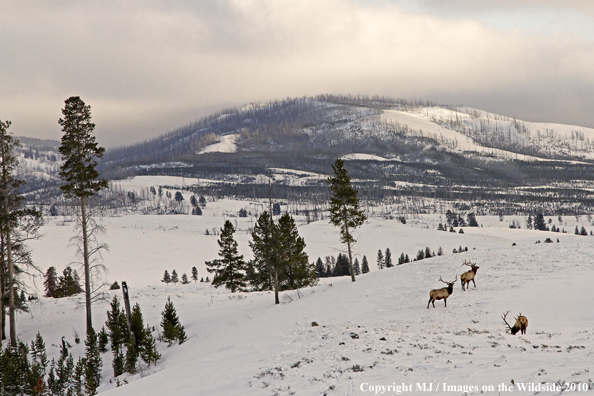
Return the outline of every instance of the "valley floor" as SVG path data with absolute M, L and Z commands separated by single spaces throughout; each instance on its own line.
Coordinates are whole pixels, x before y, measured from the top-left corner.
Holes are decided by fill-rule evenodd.
M 170 346 L 158 343 L 163 357 L 157 367 L 145 368 L 138 375 L 121 377 L 119 388 L 111 374 L 111 353 L 104 354 L 102 393 L 106 395 L 313 395 L 429 394 L 525 394 L 556 395 L 561 393 L 554 384 L 593 389 L 594 335 L 594 306 L 590 299 L 594 276 L 594 237 L 510 229 L 493 218 L 478 219 L 485 227 L 466 228 L 464 235 L 434 230 L 435 218 L 428 217 L 405 225 L 395 221 L 373 219 L 361 228 L 356 251 L 359 257 L 366 253 L 373 270 L 352 283 L 348 277 L 322 279 L 316 287 L 282 293 L 281 304 L 275 306 L 271 292 L 233 293 L 200 282 L 187 285 L 166 285 L 159 281 L 165 269 L 190 273 L 191 266 L 199 265 L 199 277 L 207 275 L 202 262 L 216 258 L 217 236 L 204 236 L 204 229 L 222 226 L 221 216 L 128 216 L 106 219 L 108 241 L 112 250 L 104 256 L 111 280 L 129 280 L 132 304 L 139 302 L 146 323 L 157 328 L 167 297 L 171 297 L 189 337 L 185 344 Z M 56 300 L 43 298 L 31 306 L 31 313 L 18 315 L 19 338 L 29 342 L 39 330 L 47 343 L 51 358 L 57 356 L 60 337 L 64 335 L 74 346 L 74 355 L 83 353 L 83 346 L 72 343 L 73 333 L 84 334 L 84 309 L 77 309 L 81 296 Z M 50 265 L 63 266 L 72 260 L 66 243 L 55 248 L 71 235 L 72 227 L 54 222 L 46 226 L 46 238 L 31 245 L 35 256 L 44 262 L 44 270 Z M 323 220 L 299 227 L 312 260 L 339 252 L 337 231 Z M 475 287 L 462 292 L 459 279 L 445 308 L 442 300 L 427 310 L 428 291 L 444 286 L 437 280 L 459 278 L 465 259 L 479 264 Z M 375 254 L 389 246 L 395 259 L 404 250 L 411 256 L 424 246 L 442 247 L 447 254 L 383 270 L 375 268 Z M 521 313 L 529 318 L 528 334 L 511 336 L 500 318 L 508 310 L 515 317 Z M 240 221 L 237 236 L 242 251 L 249 259 L 249 219 Z M 94 304 L 94 323 L 98 328 L 105 322 L 108 302 Z M 469 247 L 466 253 L 452 254 L 453 247 Z M 554 243 L 534 243 L 552 236 Z M 565 226 L 571 232 L 574 223 Z

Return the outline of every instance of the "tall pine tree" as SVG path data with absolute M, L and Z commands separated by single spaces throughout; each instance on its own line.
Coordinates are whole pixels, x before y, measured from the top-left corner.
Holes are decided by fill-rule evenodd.
M 99 159 L 103 156 L 105 149 L 98 146 L 92 133 L 96 125 L 91 122 L 91 111 L 90 106 L 85 104 L 78 96 L 72 96 L 65 101 L 65 106 L 62 110 L 64 118 L 60 118 L 59 122 L 64 133 L 59 151 L 62 156 L 63 162 L 60 168 L 60 176 L 65 183 L 60 187 L 67 198 L 76 198 L 80 206 L 82 250 L 84 273 L 86 317 L 87 333 L 92 329 L 91 295 L 92 291 L 90 261 L 91 250 L 89 246 L 89 219 L 87 215 L 88 199 L 103 189 L 107 188 L 108 184 L 106 180 L 99 179 L 99 174 L 96 168 Z
M 207 271 L 215 274 L 212 281 L 212 285 L 216 287 L 223 285 L 232 292 L 243 290 L 246 286 L 245 274 L 246 264 L 243 258 L 238 252 L 238 245 L 233 236 L 235 230 L 231 221 L 227 220 L 221 230 L 220 239 L 217 241 L 219 245 L 219 256 L 222 258 L 206 262 Z
M 361 267 L 362 274 L 365 274 L 369 272 L 370 270 L 367 258 L 364 254 L 362 261 L 362 269 Z
M 340 228 L 340 241 L 347 244 L 351 278 L 354 283 L 355 279 L 355 274 L 353 268 L 352 251 L 351 247 L 355 240 L 352 234 L 353 230 L 361 226 L 367 218 L 360 206 L 359 198 L 357 196 L 358 192 L 351 186 L 351 180 L 342 160 L 337 159 L 332 166 L 335 176 L 327 179 L 331 192 L 330 205 L 329 209 L 330 213 L 330 222 L 335 226 Z

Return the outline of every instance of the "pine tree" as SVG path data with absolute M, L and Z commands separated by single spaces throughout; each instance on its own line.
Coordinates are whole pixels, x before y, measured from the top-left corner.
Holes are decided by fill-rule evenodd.
M 384 260 L 385 266 L 386 268 L 390 268 L 394 266 L 391 257 L 391 253 L 389 248 L 387 248 L 385 253 Z
M 191 270 L 191 277 L 196 283 L 198 279 L 198 272 L 196 267 L 194 265 Z
M 348 258 L 345 254 L 341 253 L 337 256 L 336 263 L 334 270 L 333 276 L 344 276 L 351 275 L 350 272 L 350 268 Z
M 87 395 L 93 395 L 97 394 L 97 388 L 99 387 L 101 379 L 102 361 L 98 346 L 98 337 L 92 328 L 87 333 L 87 338 L 85 341 L 86 351 L 84 360 L 85 364 L 84 371 L 85 391 Z
M 362 269 L 362 274 L 365 274 L 369 272 L 370 270 L 367 258 L 364 254 L 362 261 L 362 266 L 361 271 Z
M 168 271 L 166 270 L 165 270 L 163 278 L 161 281 L 167 284 L 171 283 L 171 277 Z
M 175 284 L 177 284 L 179 281 L 178 275 L 175 269 L 172 271 L 171 278 L 171 282 Z
M 319 256 L 316 262 L 316 273 L 318 277 L 318 278 L 325 277 L 326 275 L 324 265 L 322 260 Z
M 221 230 L 220 238 L 218 242 L 219 246 L 219 255 L 222 259 L 217 259 L 205 263 L 207 267 L 207 271 L 215 274 L 211 284 L 216 287 L 223 285 L 233 292 L 246 288 L 245 276 L 245 272 L 246 265 L 243 259 L 243 255 L 239 255 L 238 250 L 238 245 L 233 236 L 235 230 L 231 222 L 228 219 Z
M 56 270 L 54 266 L 50 266 L 52 267 L 49 267 L 45 275 L 44 287 L 46 292 L 45 296 L 48 297 L 54 297 L 54 295 L 57 289 L 57 275 Z
M 474 212 L 470 212 L 469 214 L 468 212 L 467 218 L 468 226 L 471 227 L 477 227 L 479 226 L 475 216 Z
M 539 230 L 544 231 L 546 230 L 546 223 L 544 219 L 544 217 L 542 213 L 538 213 L 535 218 L 533 224 L 535 230 Z
M 279 277 L 280 265 L 277 252 L 278 230 L 272 218 L 268 212 L 264 211 L 259 217 L 254 227 L 252 234 L 252 240 L 249 244 L 252 250 L 254 258 L 251 262 L 252 270 L 250 276 L 250 284 L 254 290 L 275 290 L 275 301 L 278 305 Z
M 83 291 L 78 280 L 78 277 L 75 270 L 74 270 L 69 266 L 64 269 L 63 274 L 59 279 L 57 288 L 54 293 L 54 297 L 58 298 L 71 296 L 82 292 Z
M 199 203 L 202 208 L 205 208 L 206 206 L 206 202 L 207 204 L 205 197 L 201 195 L 199 198 Z
M 398 265 L 400 265 L 404 264 L 405 256 L 403 252 L 402 252 L 398 260 Z
M 66 183 L 60 187 L 67 198 L 76 198 L 80 200 L 82 232 L 82 241 L 83 265 L 85 273 L 85 293 L 87 332 L 92 329 L 91 296 L 91 278 L 89 241 L 87 211 L 88 199 L 103 189 L 107 188 L 108 184 L 106 180 L 99 179 L 99 174 L 96 168 L 99 159 L 103 156 L 105 149 L 98 146 L 92 133 L 95 126 L 91 121 L 90 106 L 86 105 L 79 97 L 71 97 L 65 101 L 65 107 L 62 111 L 64 118 L 60 118 L 59 122 L 64 133 L 59 151 L 64 161 L 60 168 L 60 176 Z
M 443 250 L 441 246 L 440 246 L 437 253 L 438 256 L 442 256 L 443 254 Z
M 108 318 L 105 324 L 108 330 L 108 333 L 111 344 L 111 349 L 114 356 L 112 366 L 115 378 L 124 373 L 125 369 L 125 361 L 123 351 L 123 347 L 129 340 L 129 332 L 127 320 L 125 312 L 120 306 L 119 301 L 115 295 L 111 303 L 111 310 L 106 313 Z
M 162 340 L 168 343 L 170 347 L 174 341 L 178 341 L 181 345 L 185 341 L 186 337 L 184 328 L 181 324 L 177 315 L 176 310 L 174 306 L 169 297 L 162 314 L 161 326 L 163 330 L 162 336 Z
M 355 258 L 354 264 L 353 266 L 355 273 L 355 275 L 359 275 L 361 274 L 361 270 L 360 265 L 358 259 L 359 258 Z
M 32 235 L 36 235 L 41 222 L 41 213 L 35 209 L 24 208 L 24 198 L 18 191 L 24 181 L 15 178 L 18 164 L 18 154 L 16 150 L 21 144 L 8 131 L 11 121 L 0 122 L 0 240 L 2 247 L 0 265 L 0 292 L 2 296 L 0 303 L 2 320 L 4 324 L 5 302 L 4 297 L 8 295 L 10 346 L 17 348 L 16 327 L 16 313 L 18 302 L 15 298 L 16 294 L 17 277 L 19 270 L 15 264 L 18 260 L 17 250 L 20 250 L 27 264 L 31 264 L 30 253 L 26 253 L 23 242 L 24 238 L 20 234 L 19 228 L 24 228 L 28 225 L 33 227 L 25 230 L 29 235 L 29 240 Z M 4 332 L 4 326 L 0 331 Z
M 184 273 L 183 272 L 182 277 L 181 283 L 185 285 L 185 284 L 189 284 L 190 283 L 189 281 L 186 273 Z
M 335 176 L 327 179 L 331 191 L 330 208 L 329 206 L 331 224 L 340 228 L 340 241 L 347 244 L 350 270 L 352 282 L 355 282 L 355 274 L 353 268 L 351 245 L 356 241 L 351 232 L 362 225 L 367 218 L 360 206 L 359 198 L 357 196 L 358 192 L 352 187 L 350 178 L 342 160 L 337 159 L 332 166 Z
M 279 281 L 281 289 L 286 290 L 292 290 L 314 285 L 317 281 L 315 270 L 315 266 L 309 263 L 309 259 L 307 254 L 304 250 L 306 245 L 304 239 L 299 236 L 296 224 L 291 214 L 285 213 L 278 219 L 278 227 L 277 252 L 282 269 L 280 272 L 282 276 Z
M 379 251 L 378 249 L 377 260 L 377 264 L 379 270 L 383 269 L 385 265 L 383 253 L 382 254 L 381 248 Z
M 426 247 L 425 252 L 425 258 L 429 258 L 432 257 L 432 253 L 430 248 L 428 247 Z

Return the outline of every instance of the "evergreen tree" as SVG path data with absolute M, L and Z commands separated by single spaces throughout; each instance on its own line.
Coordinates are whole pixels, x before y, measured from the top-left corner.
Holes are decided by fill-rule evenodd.
M 380 270 L 384 268 L 385 267 L 385 263 L 383 254 L 381 250 L 382 249 L 379 249 L 377 255 L 377 265 Z
M 124 373 L 125 369 L 125 361 L 123 352 L 123 348 L 130 338 L 126 314 L 120 307 L 119 301 L 115 295 L 111 303 L 111 310 L 106 313 L 108 318 L 105 324 L 107 328 L 109 337 L 111 344 L 111 349 L 114 356 L 112 366 L 115 378 Z
M 355 272 L 355 275 L 360 275 L 361 273 L 360 262 L 359 264 L 358 258 L 355 258 L 355 259 L 354 263 L 353 268 Z
M 438 256 L 442 256 L 443 254 L 443 250 L 441 246 L 440 246 L 437 253 Z
M 181 324 L 177 315 L 176 310 L 174 306 L 169 297 L 166 304 L 163 312 L 162 310 L 162 317 L 161 326 L 163 330 L 162 336 L 162 340 L 168 343 L 170 347 L 174 341 L 178 341 L 181 345 L 185 341 L 186 337 L 184 328 Z
M 421 260 L 425 258 L 425 253 L 423 249 L 420 249 L 417 254 L 416 260 Z
M 400 265 L 404 264 L 405 256 L 403 252 L 402 252 L 398 260 L 398 265 Z
M 21 144 L 7 131 L 11 124 L 10 120 L 3 123 L 0 119 L 0 242 L 1 246 L 0 253 L 0 315 L 2 315 L 2 324 L 4 324 L 5 304 L 4 296 L 8 296 L 10 346 L 17 348 L 16 327 L 16 313 L 19 303 L 16 298 L 17 277 L 20 270 L 15 264 L 19 261 L 19 249 L 21 257 L 24 253 L 27 264 L 32 264 L 30 257 L 23 244 L 24 239 L 20 233 L 19 228 L 33 227 L 24 230 L 28 235 L 28 239 L 37 233 L 41 220 L 41 214 L 38 210 L 24 208 L 24 198 L 19 192 L 19 188 L 25 182 L 16 178 L 19 154 L 15 151 Z M 4 337 L 4 325 L 0 330 Z
M 206 206 L 206 202 L 207 204 L 205 197 L 201 195 L 199 198 L 199 203 L 202 208 L 205 208 Z
M 314 285 L 317 281 L 314 265 L 309 263 L 309 259 L 307 254 L 304 250 L 306 245 L 304 239 L 299 236 L 296 224 L 291 214 L 285 213 L 278 219 L 278 237 L 277 242 L 278 246 L 277 251 L 278 257 L 280 264 L 280 275 L 279 283 L 282 290 L 291 290 Z
M 252 239 L 249 243 L 253 253 L 254 258 L 251 262 L 250 284 L 254 290 L 275 290 L 275 303 L 279 303 L 278 297 L 279 285 L 279 262 L 277 252 L 278 247 L 277 240 L 278 230 L 272 218 L 268 212 L 264 211 L 258 218 L 252 233 Z
M 433 256 L 430 248 L 428 247 L 426 247 L 425 252 L 425 258 L 429 258 Z
M 198 207 L 198 201 L 195 195 L 192 195 L 190 198 L 190 203 L 194 208 Z
M 405 259 L 404 263 L 409 263 L 410 261 L 408 254 L 405 255 Z
M 580 230 L 580 235 L 585 236 L 589 235 L 588 234 L 587 231 L 583 225 Z
M 369 272 L 370 270 L 367 258 L 364 254 L 362 261 L 362 269 L 361 267 L 362 274 L 365 274 Z
M 101 379 L 102 361 L 99 350 L 98 343 L 98 337 L 92 328 L 87 333 L 87 337 L 85 341 L 86 350 L 84 361 L 85 362 L 84 373 L 85 391 L 86 395 L 93 395 L 97 394 L 97 388 L 99 387 Z
M 171 282 L 175 284 L 177 284 L 179 281 L 178 275 L 175 269 L 172 271 L 171 278 Z
M 384 263 L 386 268 L 390 268 L 394 266 L 394 265 L 391 258 L 391 253 L 389 248 L 387 248 L 385 254 L 384 259 Z
M 63 162 L 60 168 L 60 176 L 66 183 L 60 187 L 67 198 L 79 198 L 81 212 L 83 265 L 85 273 L 85 292 L 87 333 L 92 329 L 91 298 L 91 276 L 89 243 L 87 211 L 88 199 L 103 189 L 107 188 L 108 184 L 106 180 L 99 179 L 99 174 L 96 168 L 99 159 L 103 156 L 105 149 L 98 146 L 92 133 L 95 126 L 91 121 L 90 106 L 86 105 L 79 97 L 71 97 L 65 101 L 65 107 L 62 111 L 64 118 L 60 118 L 59 122 L 64 133 L 59 151 L 62 156 Z
M 163 278 L 161 281 L 167 284 L 171 283 L 171 277 L 168 271 L 166 270 L 165 270 Z
M 184 273 L 183 272 L 182 277 L 181 283 L 185 285 L 186 284 L 190 283 L 186 274 Z
M 350 178 L 342 160 L 337 159 L 332 166 L 335 176 L 327 179 L 331 192 L 330 205 L 329 209 L 330 213 L 330 222 L 335 226 L 340 228 L 340 241 L 347 244 L 349 264 L 352 282 L 356 281 L 353 267 L 351 247 L 355 240 L 351 232 L 362 225 L 367 218 L 360 206 L 359 198 L 357 196 L 358 192 L 352 187 Z
M 243 259 L 243 255 L 239 255 L 238 250 L 238 245 L 233 236 L 235 230 L 231 222 L 228 219 L 221 230 L 220 239 L 218 240 L 219 248 L 219 255 L 222 259 L 217 259 L 205 263 L 207 267 L 207 271 L 211 273 L 215 273 L 212 283 L 213 286 L 218 287 L 222 285 L 234 292 L 244 289 L 246 286 L 244 270 L 245 272 L 246 265 Z
M 467 222 L 469 227 L 477 227 L 479 226 L 475 216 L 474 212 L 470 212 L 467 216 Z
M 71 296 L 82 292 L 83 291 L 78 280 L 78 277 L 75 270 L 74 270 L 69 266 L 63 270 L 63 275 L 59 277 L 58 285 L 56 290 L 53 297 L 58 298 Z
M 319 278 L 324 277 L 326 276 L 326 272 L 324 266 L 324 264 L 321 258 L 319 256 L 316 262 L 316 273 L 318 277 Z
M 348 258 L 345 254 L 341 253 L 337 256 L 336 263 L 334 270 L 333 276 L 337 276 L 335 277 L 350 275 L 350 268 Z
M 539 230 L 544 231 L 546 230 L 546 223 L 544 219 L 544 217 L 542 213 L 538 213 L 535 218 L 533 224 L 535 230 Z
M 196 283 L 198 279 L 198 272 L 196 267 L 194 265 L 191 270 L 191 277 Z
M 183 195 L 180 191 L 176 191 L 175 196 L 175 201 L 179 203 L 181 203 L 184 199 Z
M 528 229 L 532 230 L 533 228 L 533 220 L 531 214 L 529 214 L 527 221 L 527 229 Z
M 58 282 L 56 270 L 54 266 L 50 266 L 52 267 L 49 267 L 45 275 L 44 287 L 46 292 L 45 296 L 48 297 L 54 297 L 54 295 L 57 289 L 57 282 Z

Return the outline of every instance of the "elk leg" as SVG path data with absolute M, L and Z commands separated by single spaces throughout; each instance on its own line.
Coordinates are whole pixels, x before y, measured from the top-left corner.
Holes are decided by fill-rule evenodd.
M 476 288 L 476 284 L 474 279 L 472 280 L 475 288 Z
M 447 306 L 447 298 L 444 298 L 444 302 L 446 308 Z

